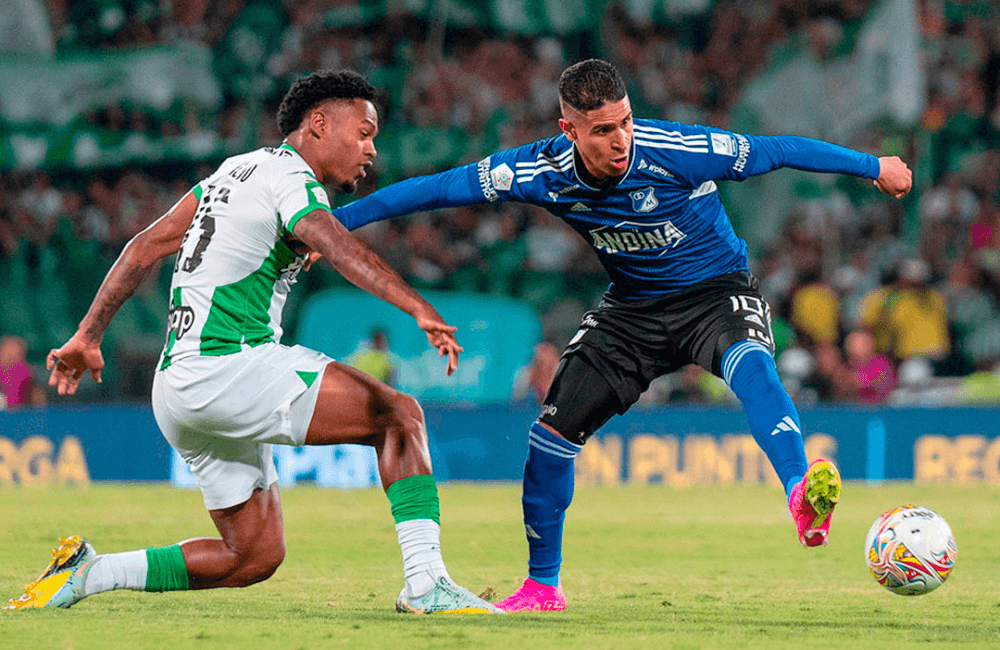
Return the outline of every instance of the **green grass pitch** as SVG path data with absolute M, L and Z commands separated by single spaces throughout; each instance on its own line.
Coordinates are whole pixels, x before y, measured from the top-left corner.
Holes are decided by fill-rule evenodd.
M 877 488 L 847 483 L 826 549 L 800 549 L 779 490 L 763 486 L 696 486 L 684 489 L 652 486 L 580 487 L 567 518 L 563 574 L 570 609 L 557 613 L 525 613 L 502 616 L 407 616 L 394 613 L 393 603 L 402 583 L 400 558 L 387 501 L 379 490 L 337 492 L 303 487 L 283 492 L 287 542 L 287 559 L 272 579 L 248 589 L 159 594 L 116 592 L 88 598 L 70 610 L 0 611 L 0 648 L 126 649 L 297 648 L 464 648 L 512 650 L 516 648 L 759 648 L 1000 647 L 1000 571 L 995 544 L 1000 532 L 1000 486 L 889 485 Z M 3 488 L 0 512 L 0 596 L 11 598 L 45 566 L 57 536 L 76 533 L 88 537 L 100 553 L 162 545 L 215 532 L 196 492 L 160 486 L 95 485 L 84 489 Z M 490 587 L 502 598 L 519 584 L 527 567 L 518 485 L 445 484 L 440 487 L 444 556 L 454 579 L 478 592 Z M 878 586 L 867 572 L 861 548 L 869 525 L 882 510 L 909 502 L 930 506 L 949 520 L 960 549 L 955 572 L 940 590 L 918 598 L 897 597 Z

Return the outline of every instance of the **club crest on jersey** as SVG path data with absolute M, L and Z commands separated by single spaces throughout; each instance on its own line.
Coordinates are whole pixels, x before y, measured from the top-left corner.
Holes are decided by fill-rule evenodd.
M 658 206 L 659 202 L 654 193 L 654 189 L 651 185 L 650 187 L 632 192 L 629 195 L 633 202 L 633 207 L 634 211 L 642 213 L 650 212 Z

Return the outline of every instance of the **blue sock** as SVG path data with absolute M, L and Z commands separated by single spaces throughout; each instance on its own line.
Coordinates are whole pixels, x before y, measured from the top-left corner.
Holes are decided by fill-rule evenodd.
M 740 400 L 747 415 L 752 435 L 769 459 L 788 495 L 805 474 L 807 465 L 798 411 L 778 377 L 773 357 L 766 346 L 756 341 L 747 340 L 729 346 L 722 358 L 723 377 Z
M 561 562 L 562 530 L 565 512 L 572 500 L 574 488 L 574 460 L 581 447 L 550 432 L 536 422 L 529 431 L 529 447 L 524 473 L 522 502 L 526 534 L 529 547 L 529 577 L 538 582 L 553 586 L 558 585 Z

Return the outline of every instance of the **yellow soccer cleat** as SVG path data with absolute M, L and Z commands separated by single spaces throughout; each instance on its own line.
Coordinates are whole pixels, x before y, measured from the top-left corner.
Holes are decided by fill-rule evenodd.
M 97 555 L 93 547 L 87 540 L 75 535 L 67 538 L 59 538 L 60 545 L 52 551 L 52 558 L 48 566 L 36 580 L 25 586 L 24 594 L 16 600 L 11 599 L 5 609 L 20 609 L 50 607 L 68 608 L 84 597 L 83 589 L 92 561 Z
M 789 499 L 789 508 L 796 523 L 800 543 L 807 547 L 826 546 L 833 511 L 841 495 L 841 481 L 839 473 L 835 465 L 827 459 L 817 459 L 810 464 L 801 482 L 794 486 Z

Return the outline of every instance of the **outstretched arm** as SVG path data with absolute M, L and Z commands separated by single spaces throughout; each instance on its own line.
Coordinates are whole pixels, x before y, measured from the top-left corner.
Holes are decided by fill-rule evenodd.
M 324 209 L 316 209 L 300 219 L 294 226 L 295 235 L 314 250 L 322 254 L 346 279 L 367 292 L 395 306 L 415 318 L 419 327 L 426 333 L 429 343 L 438 349 L 440 356 L 448 355 L 447 375 L 452 374 L 457 367 L 459 353 L 464 350 L 457 342 L 454 335 L 457 328 L 446 324 L 434 308 L 415 290 L 409 285 L 379 256 L 350 234 L 342 224 Z
M 121 306 L 135 291 L 157 261 L 177 251 L 196 211 L 198 202 L 193 193 L 189 192 L 166 213 L 128 242 L 123 251 L 104 279 L 89 309 L 72 338 L 60 348 L 48 354 L 46 366 L 50 371 L 49 385 L 57 387 L 58 395 L 74 394 L 83 374 L 89 370 L 95 381 L 100 382 L 104 364 L 100 349 L 100 345 L 107 327 Z
M 747 175 L 754 175 L 768 172 L 779 167 L 788 167 L 807 171 L 848 174 L 864 178 L 871 178 L 879 190 L 898 199 L 906 195 L 912 186 L 912 173 L 904 162 L 896 155 L 879 158 L 830 143 L 814 139 L 794 136 L 754 136 L 751 146 L 756 145 L 758 151 L 751 164 L 747 164 Z
M 872 155 L 820 140 L 796 136 L 775 136 L 743 135 L 705 127 L 689 126 L 685 132 L 691 138 L 704 138 L 703 151 L 696 164 L 687 164 L 689 179 L 695 187 L 708 180 L 743 180 L 784 167 L 813 172 L 845 174 L 872 179 L 879 190 L 896 198 L 903 198 L 912 186 L 912 174 L 904 162 L 895 156 L 877 158 Z
M 333 215 L 349 230 L 354 230 L 366 224 L 420 211 L 451 207 L 482 204 L 488 201 L 477 181 L 476 163 L 435 174 L 407 179 L 384 188 L 341 208 L 333 209 Z

